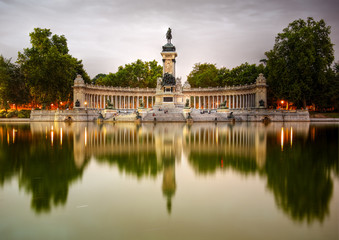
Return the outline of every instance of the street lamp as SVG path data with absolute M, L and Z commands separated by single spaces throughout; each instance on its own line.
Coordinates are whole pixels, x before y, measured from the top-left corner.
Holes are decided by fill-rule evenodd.
M 84 102 L 85 108 L 87 111 L 87 101 Z

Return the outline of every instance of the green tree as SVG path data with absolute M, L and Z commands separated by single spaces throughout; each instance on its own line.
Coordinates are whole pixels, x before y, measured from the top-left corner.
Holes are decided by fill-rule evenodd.
M 29 93 L 28 89 L 25 84 L 23 75 L 20 70 L 18 66 L 12 63 L 10 59 L 6 59 L 0 54 L 0 100 L 3 107 L 7 107 L 8 103 L 13 103 L 17 105 L 27 103 L 29 100 Z
M 293 102 L 299 107 L 301 106 L 306 107 L 307 104 L 315 104 L 319 106 L 324 105 L 323 98 L 329 98 L 327 90 L 329 86 L 328 82 L 332 73 L 331 66 L 334 60 L 333 49 L 333 45 L 330 38 L 330 27 L 325 24 L 324 20 L 316 21 L 312 18 L 308 18 L 306 21 L 299 19 L 291 23 L 276 37 L 273 49 L 265 53 L 267 57 L 267 67 L 270 74 L 268 77 L 268 83 L 277 98 L 282 98 Z
M 233 68 L 230 72 L 230 77 L 232 81 L 230 83 L 226 82 L 225 85 L 239 85 L 250 84 L 254 83 L 256 79 L 260 73 L 264 73 L 265 69 L 264 65 L 262 64 L 261 63 L 258 67 L 256 64 L 251 64 L 251 65 L 246 62 L 246 63 L 240 65 L 240 66 Z
M 87 84 L 90 80 L 82 65 L 81 61 L 71 56 L 68 52 L 67 41 L 64 36 L 53 35 L 49 29 L 34 28 L 34 32 L 30 33 L 32 47 L 24 49 L 24 51 L 18 53 L 18 62 L 25 77 L 26 82 L 29 88 L 32 98 L 35 103 L 40 103 L 49 104 L 54 102 L 65 101 L 72 99 L 72 89 L 73 81 L 77 74 L 81 74 Z
M 226 86 L 239 85 L 250 84 L 254 82 L 260 73 L 265 73 L 265 67 L 262 63 L 258 66 L 255 64 L 250 65 L 247 62 L 243 64 L 230 70 L 224 67 L 218 69 L 215 64 L 205 63 L 198 63 L 194 65 L 193 69 L 187 77 L 188 81 L 192 87 L 211 87 Z
M 96 75 L 91 81 L 92 84 L 98 84 L 96 82 L 97 82 L 97 80 L 101 81 L 98 79 L 101 79 L 107 76 L 106 74 L 100 73 Z M 99 85 L 103 85 L 101 84 L 99 84 Z
M 331 98 L 330 100 L 333 107 L 338 111 L 339 109 L 339 62 L 337 62 L 336 64 L 335 62 L 333 69 L 334 73 L 333 80 L 332 80 L 330 89 L 331 91 Z
M 216 64 L 204 63 L 196 63 L 193 68 L 193 69 L 187 77 L 187 80 L 193 88 L 198 87 L 214 87 L 221 86 L 221 83 L 219 82 L 220 76 L 218 76 L 219 72 L 216 66 Z
M 149 62 L 145 61 L 145 62 L 139 59 L 135 62 L 131 63 L 124 66 L 119 66 L 117 73 L 110 73 L 107 75 L 97 75 L 98 77 L 95 82 L 95 84 L 99 85 L 112 86 L 131 87 L 135 87 L 146 88 L 144 87 L 156 88 L 157 78 L 162 76 L 162 66 L 158 65 L 157 61 L 154 60 Z

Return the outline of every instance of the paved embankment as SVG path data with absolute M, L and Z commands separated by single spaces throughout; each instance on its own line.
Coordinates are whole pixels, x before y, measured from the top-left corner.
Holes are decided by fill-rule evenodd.
M 25 123 L 30 122 L 30 118 L 0 118 L 0 123 L 3 122 L 9 123 L 16 122 L 20 122 Z
M 310 118 L 310 122 L 339 122 L 339 118 Z

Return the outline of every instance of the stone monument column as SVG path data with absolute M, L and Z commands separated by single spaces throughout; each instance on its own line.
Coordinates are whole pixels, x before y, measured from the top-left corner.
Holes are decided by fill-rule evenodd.
M 167 41 L 167 45 L 166 43 L 163 47 L 162 46 L 163 50 L 161 53 L 163 60 L 163 74 L 168 73 L 174 76 L 175 78 L 175 59 L 177 56 L 176 50 L 175 46 L 171 43 L 172 36 L 171 29 L 169 28 L 166 35 Z
M 176 98 L 175 95 L 176 91 L 175 68 L 175 63 L 176 63 L 175 59 L 177 55 L 175 46 L 171 42 L 172 36 L 172 32 L 170 28 L 169 28 L 166 34 L 167 43 L 163 47 L 162 45 L 162 50 L 161 54 L 163 59 L 163 76 L 157 84 L 156 96 L 155 103 L 155 107 L 159 107 L 163 106 L 164 102 L 166 107 L 175 107 Z
M 175 58 L 177 57 L 177 53 L 175 52 L 171 52 L 163 51 L 161 53 L 163 60 L 163 74 L 168 73 L 174 76 L 175 78 L 175 65 L 176 61 Z

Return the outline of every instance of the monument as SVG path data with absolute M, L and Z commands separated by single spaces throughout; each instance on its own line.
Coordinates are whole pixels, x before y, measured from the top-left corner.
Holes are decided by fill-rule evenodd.
M 161 54 L 163 59 L 163 74 L 162 78 L 159 78 L 157 84 L 155 100 L 155 107 L 169 108 L 173 108 L 178 107 L 183 108 L 184 104 L 182 90 L 181 79 L 175 77 L 175 67 L 176 59 L 177 55 L 175 46 L 171 43 L 172 37 L 172 31 L 170 27 L 166 34 L 167 43 L 163 47 L 162 45 L 162 50 Z

